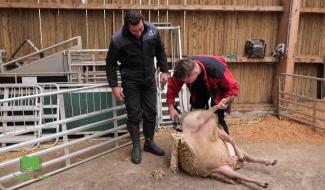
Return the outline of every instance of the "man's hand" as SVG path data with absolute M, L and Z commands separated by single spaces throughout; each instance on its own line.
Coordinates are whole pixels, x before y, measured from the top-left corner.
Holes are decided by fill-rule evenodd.
M 227 109 L 230 103 L 231 105 L 232 101 L 233 103 L 234 97 L 230 97 L 226 98 L 223 98 L 217 105 L 218 109 Z
M 228 104 L 227 101 L 229 101 L 225 98 L 223 98 L 217 105 L 218 109 L 227 109 L 228 108 Z
M 169 105 L 169 114 L 173 122 L 175 118 L 176 115 L 177 117 L 178 113 L 174 107 L 172 106 L 174 105 Z
M 114 93 L 115 98 L 116 98 L 121 101 L 122 100 L 124 99 L 124 95 L 123 92 L 122 92 L 120 87 L 113 87 L 112 90 L 113 95 Z
M 162 90 L 166 84 L 167 83 L 169 78 L 169 74 L 167 73 L 163 73 L 163 71 L 160 75 L 160 83 Z

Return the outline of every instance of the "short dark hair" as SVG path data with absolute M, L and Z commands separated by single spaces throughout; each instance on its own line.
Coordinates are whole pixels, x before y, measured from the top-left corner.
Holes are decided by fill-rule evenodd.
M 124 24 L 127 28 L 130 25 L 136 25 L 140 23 L 140 21 L 143 21 L 144 19 L 144 18 L 142 14 L 139 10 L 128 10 L 130 11 L 126 11 L 124 17 Z
M 193 72 L 195 66 L 195 62 L 193 60 L 189 59 L 182 59 L 176 63 L 174 68 L 174 72 L 173 76 L 178 80 L 182 80 L 190 76 Z

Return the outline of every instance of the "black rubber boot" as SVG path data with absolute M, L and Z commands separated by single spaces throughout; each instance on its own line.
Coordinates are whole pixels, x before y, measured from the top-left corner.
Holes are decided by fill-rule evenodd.
M 150 152 L 156 155 L 160 156 L 164 156 L 165 154 L 165 152 L 157 146 L 154 142 L 152 138 L 145 138 L 144 149 L 144 151 Z
M 131 160 L 134 164 L 138 164 L 141 163 L 141 155 L 140 138 L 140 133 L 139 126 L 133 125 L 129 126 L 127 126 L 129 132 L 132 140 L 133 146 L 133 148 L 131 154 Z

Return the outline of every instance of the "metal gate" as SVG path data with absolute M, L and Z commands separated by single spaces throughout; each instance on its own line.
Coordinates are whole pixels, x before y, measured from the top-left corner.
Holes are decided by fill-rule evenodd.
M 39 93 L 42 89 L 39 87 L 33 87 L 35 93 L 26 93 L 26 88 L 21 88 L 23 96 L 15 97 L 10 97 L 0 100 L 0 120 L 3 127 L 0 136 L 0 141 L 6 139 L 20 136 L 24 134 L 35 133 L 39 134 L 33 138 L 14 144 L 6 144 L 6 146 L 0 148 L 0 189 L 14 189 L 33 182 L 47 178 L 51 175 L 98 157 L 112 151 L 130 144 L 129 140 L 124 138 L 129 136 L 127 132 L 122 133 L 126 127 L 125 122 L 126 116 L 124 102 L 116 102 L 107 84 L 90 85 L 72 84 L 68 85 L 62 85 L 59 90 Z M 59 104 L 59 111 L 54 114 L 60 114 L 60 119 L 46 118 L 50 121 L 44 123 L 42 117 L 38 117 L 45 111 L 41 111 L 46 107 L 49 108 L 50 97 L 56 97 Z M 27 125 L 23 127 L 19 127 L 15 125 L 8 126 L 8 123 L 14 122 L 16 118 L 11 114 L 16 110 L 20 111 L 22 123 L 27 123 L 31 120 L 27 117 L 27 113 L 31 112 L 37 120 L 33 125 Z M 67 137 L 88 130 L 92 130 L 96 132 L 72 140 Z M 58 131 L 45 135 L 39 132 L 47 129 L 56 128 L 58 126 Z M 17 151 L 21 151 L 22 155 L 16 155 Z M 33 167 L 37 165 L 37 160 L 39 160 L 39 167 Z M 23 166 L 30 164 L 27 170 Z M 59 138 L 62 139 L 57 143 L 54 142 Z M 3 131 L 9 128 L 11 126 L 12 130 Z M 47 111 L 48 116 L 53 111 L 52 111 Z M 97 140 L 88 141 L 95 138 Z
M 318 78 L 307 76 L 289 74 L 285 74 L 281 74 L 278 80 L 278 115 L 287 117 L 294 120 L 319 128 L 325 129 L 325 78 Z M 284 83 L 291 84 L 292 88 L 290 89 L 285 87 Z
M 115 100 L 107 84 L 99 84 L 106 81 L 105 64 L 104 58 L 108 49 L 97 49 L 87 50 L 81 49 L 81 37 L 76 37 L 69 40 L 4 64 L 2 64 L 2 71 L 7 71 L 7 66 L 35 54 L 43 52 L 73 40 L 77 40 L 77 46 L 58 53 L 59 59 L 55 59 L 58 64 L 53 61 L 53 66 L 60 66 L 60 70 L 51 71 L 45 62 L 41 64 L 41 70 L 36 72 L 32 69 L 24 72 L 0 73 L 4 76 L 14 76 L 17 83 L 19 77 L 58 76 L 67 76 L 69 84 L 36 84 L 30 85 L 20 84 L 12 84 L 0 87 L 0 141 L 4 145 L 0 149 L 0 189 L 13 189 L 36 181 L 45 179 L 54 174 L 103 155 L 132 143 L 125 137 L 129 137 L 126 128 L 126 113 L 124 104 Z M 172 68 L 178 60 L 182 58 L 180 26 L 161 26 L 157 25 L 158 29 L 169 36 L 171 56 L 167 60 Z M 159 79 L 160 73 L 156 72 L 158 89 L 157 97 L 158 105 L 157 126 L 171 123 L 165 102 L 166 89 L 160 87 Z M 187 111 L 187 103 L 186 86 L 177 100 L 182 111 Z M 82 136 L 71 140 L 71 136 L 77 137 L 77 135 Z M 90 140 L 99 142 L 89 144 Z M 21 139 L 13 143 L 12 139 Z M 14 85 L 18 90 L 11 90 Z M 22 155 L 16 154 L 18 150 Z M 27 165 L 32 167 L 23 168 Z M 38 165 L 41 167 L 33 167 Z

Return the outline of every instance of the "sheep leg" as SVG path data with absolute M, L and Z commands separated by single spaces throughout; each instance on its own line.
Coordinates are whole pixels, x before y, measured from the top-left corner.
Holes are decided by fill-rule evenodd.
M 277 162 L 277 160 L 270 160 L 259 158 L 257 158 L 253 156 L 242 150 L 238 150 L 242 152 L 244 156 L 244 160 L 248 162 L 254 163 L 258 163 L 263 164 L 266 166 L 271 166 L 269 165 L 274 166 Z
M 228 177 L 231 178 L 235 179 L 239 181 L 245 182 L 249 182 L 257 185 L 261 187 L 266 188 L 268 187 L 268 183 L 266 182 L 261 181 L 252 179 L 243 175 L 242 175 L 235 171 L 228 165 L 224 165 L 215 170 L 215 171 Z
M 244 161 L 244 155 L 237 146 L 235 142 L 231 136 L 227 134 L 224 130 L 218 130 L 218 134 L 219 138 L 223 140 L 224 141 L 228 142 L 233 146 L 235 153 L 235 155 L 237 155 L 239 161 Z

